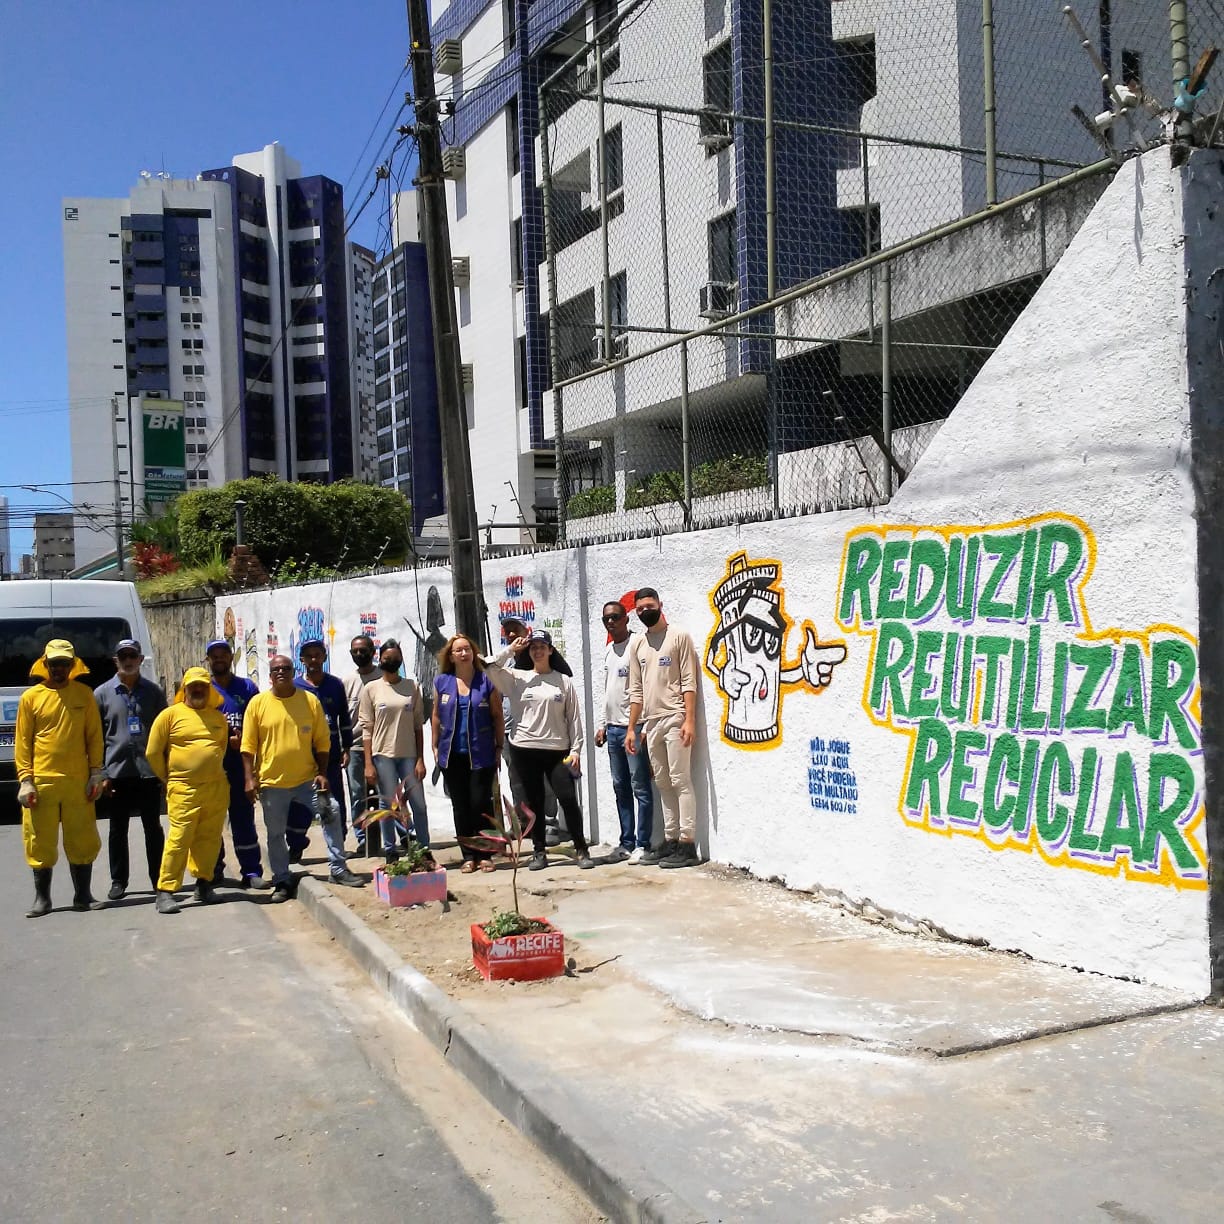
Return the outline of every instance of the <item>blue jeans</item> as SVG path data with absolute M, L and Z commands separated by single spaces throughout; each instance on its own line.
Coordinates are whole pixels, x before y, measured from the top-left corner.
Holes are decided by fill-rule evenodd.
M 313 812 L 314 794 L 312 780 L 291 788 L 262 787 L 259 792 L 267 836 L 269 864 L 274 884 L 288 884 L 292 880 L 286 831 L 290 807 L 297 804 Z M 338 813 L 322 825 L 328 854 L 330 870 L 333 875 L 346 870 L 341 820 Z
M 289 812 L 286 833 L 287 843 L 291 854 L 304 852 L 309 842 L 309 830 L 314 818 L 313 797 L 310 805 L 303 806 L 295 803 Z M 340 764 L 340 755 L 338 751 L 334 758 L 329 758 L 327 776 L 332 795 L 339 803 L 341 814 L 341 845 L 345 836 L 347 821 L 343 780 L 343 770 Z
M 424 848 L 428 848 L 430 844 L 427 810 L 422 783 L 418 782 L 414 775 L 416 757 L 394 757 L 375 755 L 373 759 L 378 780 L 378 788 L 382 802 L 389 806 L 401 784 L 411 813 L 414 839 Z M 406 835 L 403 829 L 396 829 L 401 838 Z
M 367 790 L 364 776 L 365 762 L 365 752 L 359 744 L 350 751 L 350 759 L 346 771 L 348 784 L 349 806 L 354 822 L 358 816 L 364 813 L 368 805 L 365 796 Z M 358 849 L 364 848 L 366 840 L 366 830 L 354 824 L 354 836 Z
M 626 727 L 609 725 L 605 730 L 610 769 L 621 829 L 620 845 L 627 850 L 650 847 L 653 828 L 653 794 L 651 784 L 651 771 L 643 737 L 639 737 L 637 753 L 631 757 L 625 750 Z M 634 799 L 637 803 L 637 830 L 635 842 Z

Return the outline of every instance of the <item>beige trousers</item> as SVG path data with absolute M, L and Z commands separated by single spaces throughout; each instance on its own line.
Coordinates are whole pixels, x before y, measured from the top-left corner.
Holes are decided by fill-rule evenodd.
M 643 727 L 642 732 L 649 756 L 653 779 L 658 790 L 663 811 L 665 838 L 671 840 L 695 841 L 696 805 L 691 776 L 691 745 L 686 747 L 680 743 L 680 730 L 684 715 L 676 714 L 651 721 Z

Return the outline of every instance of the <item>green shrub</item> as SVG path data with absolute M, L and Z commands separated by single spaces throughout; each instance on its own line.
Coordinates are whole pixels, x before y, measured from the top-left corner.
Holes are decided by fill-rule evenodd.
M 383 560 L 405 555 L 411 543 L 410 503 L 396 490 L 345 482 L 328 485 L 286 482 L 265 476 L 230 482 L 221 488 L 198 490 L 183 495 L 177 503 L 181 558 L 185 565 L 203 564 L 217 548 L 228 558 L 235 542 L 235 500 L 245 500 L 245 540 L 271 573 L 290 563 L 303 572 L 320 567 L 330 578 L 338 568 L 364 568 Z
M 573 519 L 587 517 L 594 515 L 615 512 L 615 485 L 605 485 L 585 489 L 573 494 L 567 502 L 566 511 L 567 517 Z

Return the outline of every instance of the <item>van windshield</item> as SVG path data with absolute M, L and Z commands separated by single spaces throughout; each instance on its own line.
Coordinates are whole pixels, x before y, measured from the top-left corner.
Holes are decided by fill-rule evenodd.
M 0 687 L 24 687 L 30 684 L 29 668 L 40 657 L 47 641 L 56 638 L 66 638 L 89 669 L 89 675 L 80 678 L 94 688 L 116 674 L 113 653 L 118 642 L 133 635 L 129 623 L 123 618 L 71 618 L 57 617 L 53 620 L 37 617 L 12 619 L 0 617 Z

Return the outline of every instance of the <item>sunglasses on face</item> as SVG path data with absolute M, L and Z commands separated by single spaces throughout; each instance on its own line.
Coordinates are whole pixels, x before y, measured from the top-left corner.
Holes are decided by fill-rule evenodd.
M 605 614 L 602 618 L 603 622 L 608 623 L 613 623 L 625 619 L 625 615 L 623 612 L 619 614 Z
M 119 662 L 138 661 L 141 656 L 137 654 L 125 652 L 116 656 Z
M 269 672 L 271 675 L 292 673 L 294 669 L 290 666 L 277 666 L 275 667 L 270 667 Z

